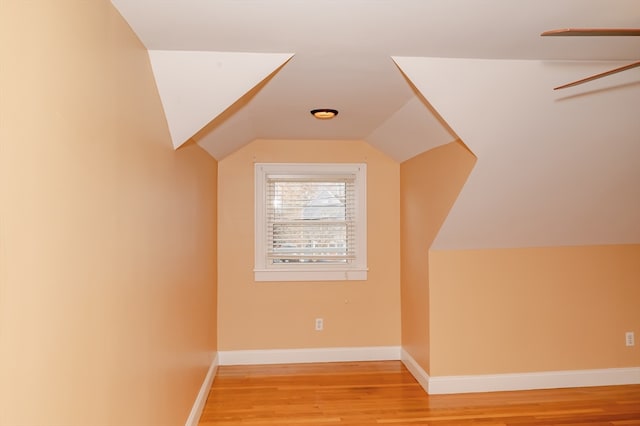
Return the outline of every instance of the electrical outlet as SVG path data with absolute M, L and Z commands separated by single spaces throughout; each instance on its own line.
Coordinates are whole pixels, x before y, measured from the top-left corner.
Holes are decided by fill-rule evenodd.
M 634 346 L 635 344 L 635 338 L 633 330 L 625 333 L 625 342 L 626 346 Z
M 321 318 L 316 318 L 315 321 L 315 330 L 318 331 L 322 331 L 323 329 L 323 319 Z

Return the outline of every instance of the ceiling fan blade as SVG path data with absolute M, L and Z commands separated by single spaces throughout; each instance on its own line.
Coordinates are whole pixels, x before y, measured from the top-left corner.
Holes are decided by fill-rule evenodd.
M 543 32 L 540 36 L 640 36 L 640 28 L 568 28 L 564 29 L 556 29 Z
M 554 90 L 562 89 L 574 86 L 581 84 L 604 77 L 617 73 L 638 67 L 640 67 L 640 61 L 637 61 L 630 64 L 588 77 L 586 78 L 562 85 L 554 88 Z

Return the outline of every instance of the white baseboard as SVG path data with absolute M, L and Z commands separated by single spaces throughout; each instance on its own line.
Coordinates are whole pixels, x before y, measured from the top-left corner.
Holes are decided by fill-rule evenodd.
M 411 355 L 403 348 L 401 350 L 401 360 L 405 366 L 425 391 L 425 392 L 429 393 L 429 387 L 430 377 Z
M 249 365 L 295 363 L 332 362 L 367 361 L 396 360 L 400 359 L 400 346 L 379 346 L 376 347 L 319 348 L 305 349 L 258 350 L 218 351 L 219 365 Z
M 486 375 L 450 376 L 429 376 L 408 352 L 402 348 L 401 353 L 401 359 L 404 365 L 428 394 L 448 394 L 482 392 L 526 390 L 583 387 L 640 384 L 640 367 L 559 371 Z
M 444 394 L 482 392 L 526 390 L 599 386 L 640 384 L 640 368 L 612 368 L 604 369 L 558 371 L 527 373 L 461 376 L 433 376 L 429 378 L 428 393 L 433 394 Z
M 186 426 L 197 426 L 202 413 L 211 387 L 219 364 L 219 356 L 216 354 L 213 359 L 209 369 L 201 387 L 185 425 Z

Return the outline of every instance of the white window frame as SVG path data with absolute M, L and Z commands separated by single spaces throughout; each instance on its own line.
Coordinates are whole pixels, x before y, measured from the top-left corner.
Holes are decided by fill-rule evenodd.
M 367 266 L 367 214 L 366 191 L 366 163 L 256 163 L 254 168 L 255 178 L 255 258 L 254 277 L 255 281 L 325 281 L 348 280 L 366 280 L 368 271 Z M 271 175 L 281 175 L 304 178 L 338 174 L 351 174 L 355 175 L 356 211 L 356 259 L 348 264 L 277 264 L 270 263 L 267 258 L 267 240 L 266 236 L 267 226 L 266 210 L 267 196 L 267 177 Z

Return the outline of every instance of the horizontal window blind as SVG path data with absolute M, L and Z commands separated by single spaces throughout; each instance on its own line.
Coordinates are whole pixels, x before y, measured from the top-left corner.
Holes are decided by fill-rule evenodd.
M 270 175 L 266 177 L 266 258 L 271 264 L 288 263 L 305 263 L 348 264 L 356 258 L 356 200 L 355 175 L 346 175 L 303 177 Z

